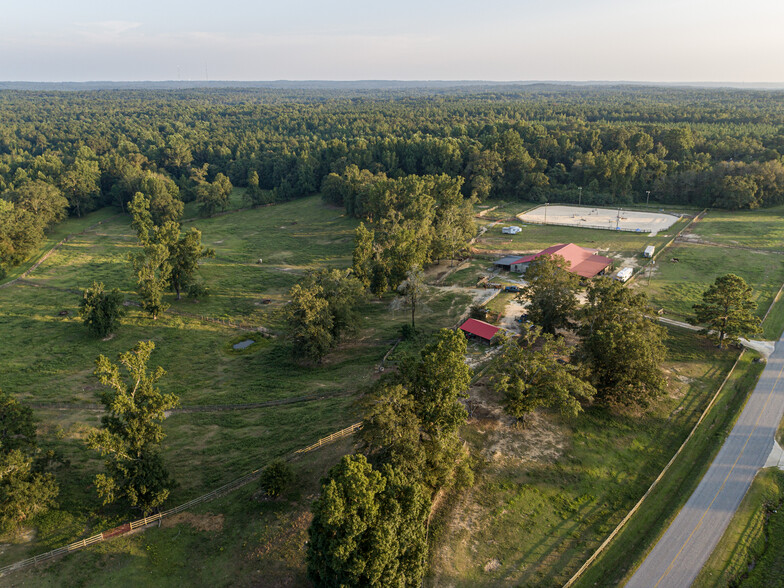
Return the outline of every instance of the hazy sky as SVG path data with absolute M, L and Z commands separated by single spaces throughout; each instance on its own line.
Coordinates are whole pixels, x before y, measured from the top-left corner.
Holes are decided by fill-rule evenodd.
M 346 80 L 369 79 L 598 80 L 784 82 L 784 0 L 448 0 L 254 0 L 129 0 L 3 0 L 0 5 L 0 80 L 51 81 L 124 80 L 250 80 L 303 79 Z

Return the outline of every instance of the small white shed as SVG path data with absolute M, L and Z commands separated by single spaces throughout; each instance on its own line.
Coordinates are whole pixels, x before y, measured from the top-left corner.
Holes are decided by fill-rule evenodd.
M 652 258 L 654 254 L 655 250 L 655 246 L 651 245 L 650 245 L 645 248 L 643 255 L 646 258 Z

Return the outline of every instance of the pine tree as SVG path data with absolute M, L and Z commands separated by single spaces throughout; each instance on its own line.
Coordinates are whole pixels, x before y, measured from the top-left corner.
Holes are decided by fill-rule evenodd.
M 714 283 L 703 293 L 702 302 L 692 306 L 695 312 L 694 323 L 706 325 L 708 329 L 713 331 L 713 337 L 721 348 L 727 343 L 736 343 L 740 337 L 748 337 L 761 332 L 759 317 L 754 315 L 757 305 L 753 300 L 753 289 L 739 276 L 732 274 L 728 274 L 717 278 Z

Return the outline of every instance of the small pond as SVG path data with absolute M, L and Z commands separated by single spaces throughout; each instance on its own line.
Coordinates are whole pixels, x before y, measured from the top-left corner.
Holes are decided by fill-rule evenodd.
M 255 340 L 249 339 L 248 339 L 232 345 L 233 349 L 236 350 L 241 350 L 246 348 L 255 343 Z

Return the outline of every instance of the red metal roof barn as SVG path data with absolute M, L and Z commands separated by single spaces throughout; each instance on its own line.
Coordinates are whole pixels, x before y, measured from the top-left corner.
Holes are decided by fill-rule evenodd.
M 475 319 L 468 319 L 458 328 L 468 334 L 473 335 L 489 342 L 497 332 L 502 329 L 498 327 L 483 321 Z

